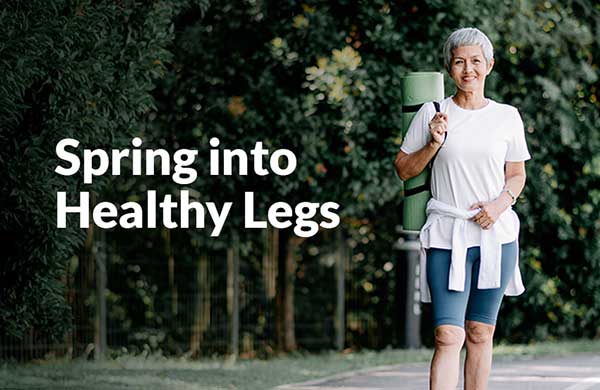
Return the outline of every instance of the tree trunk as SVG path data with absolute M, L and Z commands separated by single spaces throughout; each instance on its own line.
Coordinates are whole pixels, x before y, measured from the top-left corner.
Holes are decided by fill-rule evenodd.
M 228 248 L 227 255 L 227 297 L 228 317 L 230 320 L 229 326 L 230 334 L 230 358 L 235 361 L 239 354 L 239 298 L 240 294 L 239 289 L 239 240 L 236 234 L 234 235 L 232 244 L 230 248 Z
M 264 244 L 262 269 L 265 292 L 265 297 L 268 302 L 276 296 L 277 261 L 279 248 L 279 230 L 269 226 L 268 228 L 264 230 L 265 238 Z
M 289 230 L 280 233 L 279 240 L 280 244 L 278 260 L 277 294 L 276 299 L 277 306 L 276 309 L 276 332 L 279 349 L 286 352 L 297 350 L 295 332 L 294 299 L 294 291 L 297 266 L 296 258 L 299 252 L 300 246 L 304 239 L 296 236 Z
M 336 230 L 336 244 L 337 248 L 336 255 L 336 283 L 337 287 L 336 312 L 335 322 L 336 334 L 336 339 L 335 344 L 338 351 L 344 350 L 345 338 L 345 268 L 348 256 L 348 250 L 341 229 Z
M 273 328 L 275 328 L 275 338 L 277 334 L 277 322 L 276 318 L 277 304 L 276 298 L 277 294 L 278 260 L 279 246 L 279 230 L 269 226 L 264 232 L 263 262 L 262 263 L 262 276 L 264 285 L 265 301 L 264 311 L 260 314 L 264 317 L 265 328 L 264 331 L 265 339 L 264 344 L 265 350 L 268 354 L 272 354 L 275 348 L 278 343 L 276 338 L 273 341 Z
M 107 279 L 106 261 L 107 259 L 105 231 L 99 232 L 99 240 L 96 245 L 97 251 L 95 258 L 96 272 L 96 313 L 95 318 L 94 347 L 94 358 L 97 362 L 105 360 L 107 348 L 107 312 L 106 301 Z
M 191 330 L 190 347 L 190 356 L 194 358 L 198 357 L 200 353 L 200 349 L 202 345 L 204 333 L 207 330 L 211 320 L 210 315 L 211 304 L 209 275 L 208 262 L 208 257 L 206 254 L 202 254 L 199 258 L 197 263 L 196 284 L 196 301 L 194 319 L 194 323 Z
M 91 320 L 94 316 L 86 302 L 94 288 L 95 273 L 94 236 L 95 227 L 90 219 L 90 225 L 86 233 L 86 239 L 78 257 L 78 265 L 75 274 L 74 293 L 73 302 L 74 300 L 73 352 L 73 356 L 77 357 L 85 354 L 89 352 L 88 345 L 93 342 L 93 328 Z M 90 202 L 90 207 L 92 210 L 96 203 L 96 196 L 92 192 Z
M 66 300 L 73 313 L 75 311 L 76 300 L 75 291 L 75 280 L 73 273 L 71 272 L 74 256 L 66 264 L 65 272 Z M 64 337 L 65 351 L 65 357 L 69 360 L 73 359 L 74 336 L 74 325 L 70 330 L 66 332 Z M 73 318 L 73 325 L 75 324 L 76 318 Z
M 171 312 L 174 316 L 178 314 L 178 293 L 177 286 L 175 282 L 175 268 L 174 257 L 171 240 L 171 232 L 168 228 L 163 228 L 163 235 L 165 242 L 165 252 L 168 257 L 168 279 L 169 287 L 171 298 Z

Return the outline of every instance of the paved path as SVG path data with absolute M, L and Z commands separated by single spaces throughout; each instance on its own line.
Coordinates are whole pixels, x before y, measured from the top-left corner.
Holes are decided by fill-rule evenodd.
M 565 357 L 547 357 L 535 359 L 510 361 L 506 360 L 499 360 L 494 362 L 488 390 L 600 390 L 600 354 L 579 354 Z M 301 383 L 279 386 L 278 390 L 417 390 L 427 390 L 429 365 L 425 362 L 381 367 L 342 374 L 317 380 Z M 462 389 L 462 376 L 459 389 Z

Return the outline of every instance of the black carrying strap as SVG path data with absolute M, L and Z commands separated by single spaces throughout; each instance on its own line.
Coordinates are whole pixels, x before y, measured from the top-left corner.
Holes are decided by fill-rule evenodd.
M 429 191 L 431 187 L 431 177 L 432 173 L 430 173 L 427 179 L 425 184 L 416 187 L 411 189 L 405 189 L 404 193 L 405 197 L 417 194 L 424 191 Z M 441 148 L 441 146 L 436 152 L 428 164 L 431 169 L 436 158 Z M 437 113 L 440 112 L 440 103 L 436 101 L 432 101 L 433 104 Z M 446 132 L 442 145 L 445 143 L 447 136 Z M 415 106 L 409 106 L 412 107 L 417 107 Z M 403 111 L 404 113 L 404 108 Z

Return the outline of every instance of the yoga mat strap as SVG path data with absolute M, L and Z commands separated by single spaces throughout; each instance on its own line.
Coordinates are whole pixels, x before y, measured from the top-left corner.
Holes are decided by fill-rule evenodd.
M 415 187 L 416 188 L 406 189 L 404 191 L 404 196 L 406 197 L 414 195 L 424 191 L 428 191 L 430 188 L 429 183 L 428 183 Z
M 403 105 L 402 108 L 402 112 L 405 113 L 417 112 L 423 105 L 423 103 L 415 105 Z
M 420 104 L 414 105 L 403 105 L 402 108 L 402 112 L 405 113 L 416 112 L 422 107 L 424 103 Z M 435 101 L 433 103 L 436 109 L 436 112 L 440 112 L 440 106 L 439 102 Z

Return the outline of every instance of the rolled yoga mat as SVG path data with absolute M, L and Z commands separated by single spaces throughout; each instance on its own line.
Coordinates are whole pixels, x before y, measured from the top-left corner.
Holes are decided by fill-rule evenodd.
M 444 97 L 444 89 L 443 74 L 439 72 L 409 72 L 401 78 L 402 100 L 403 104 L 402 127 L 402 136 L 404 138 L 411 122 L 417 112 L 423 103 L 434 101 L 441 101 Z M 429 190 L 410 195 L 405 197 L 403 208 L 403 226 L 404 230 L 418 232 L 424 224 L 426 219 L 425 211 L 426 205 L 431 196 Z M 421 186 L 425 184 L 430 173 L 429 165 L 421 174 L 404 182 L 404 187 L 405 191 Z

